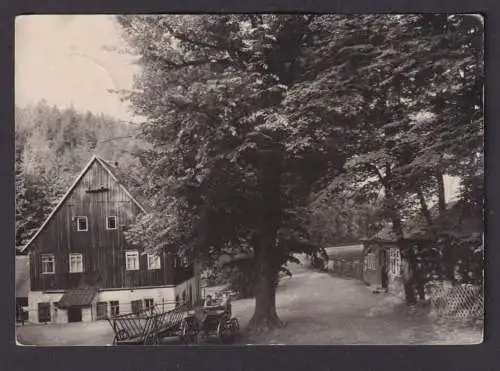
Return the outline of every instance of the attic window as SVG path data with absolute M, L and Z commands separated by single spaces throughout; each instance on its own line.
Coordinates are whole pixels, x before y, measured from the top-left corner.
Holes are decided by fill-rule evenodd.
M 110 216 L 106 217 L 106 229 L 109 230 L 116 230 L 117 228 L 117 217 L 115 216 Z
M 77 231 L 88 231 L 88 220 L 86 216 L 77 216 L 76 219 L 76 223 Z

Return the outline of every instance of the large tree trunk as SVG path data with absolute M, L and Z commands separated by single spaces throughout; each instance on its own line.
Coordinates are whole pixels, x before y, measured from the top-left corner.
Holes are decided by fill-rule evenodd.
M 276 247 L 276 241 L 277 233 L 281 220 L 280 186 L 281 160 L 279 151 L 272 149 L 264 152 L 261 167 L 261 174 L 260 178 L 262 195 L 261 199 L 260 232 L 254 248 L 255 276 L 254 288 L 255 302 L 254 314 L 249 323 L 248 330 L 255 331 L 265 331 L 271 328 L 280 326 L 281 322 L 276 311 L 276 289 L 280 265 L 280 255 Z
M 256 264 L 257 272 L 254 285 L 255 303 L 254 313 L 247 328 L 252 331 L 266 331 L 272 328 L 279 327 L 281 323 L 276 310 L 276 290 L 278 275 L 278 271 L 275 267 L 273 259 L 269 259 L 269 255 L 264 252 L 260 252 L 256 257 Z

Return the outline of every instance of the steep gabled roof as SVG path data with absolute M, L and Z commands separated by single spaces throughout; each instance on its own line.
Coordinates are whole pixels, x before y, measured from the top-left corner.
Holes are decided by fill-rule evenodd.
M 107 162 L 100 158 L 95 155 L 93 155 L 91 159 L 77 177 L 73 183 L 66 192 L 38 230 L 22 249 L 19 251 L 24 252 L 38 236 L 44 229 L 55 214 L 60 208 L 71 193 L 76 187 L 92 165 L 97 162 L 103 167 L 118 184 L 123 190 L 134 202 L 143 212 L 147 212 L 151 209 L 147 206 L 146 206 L 130 193 L 130 191 L 125 187 L 125 182 L 121 179 L 111 170 L 110 166 Z

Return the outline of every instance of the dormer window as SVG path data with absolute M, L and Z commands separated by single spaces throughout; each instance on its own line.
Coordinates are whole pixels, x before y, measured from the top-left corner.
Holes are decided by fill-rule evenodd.
M 76 219 L 76 223 L 77 231 L 88 231 L 88 220 L 86 216 L 77 216 Z
M 116 230 L 117 228 L 117 217 L 115 216 L 110 216 L 106 217 L 106 229 L 109 230 Z

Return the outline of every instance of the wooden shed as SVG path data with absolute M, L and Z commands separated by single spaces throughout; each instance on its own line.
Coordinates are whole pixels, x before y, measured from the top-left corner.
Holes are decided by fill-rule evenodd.
M 329 271 L 338 276 L 355 278 L 363 281 L 364 273 L 365 255 L 363 243 L 352 243 L 350 244 L 341 244 L 332 246 L 325 248 L 326 253 L 328 257 L 328 262 L 327 267 Z

